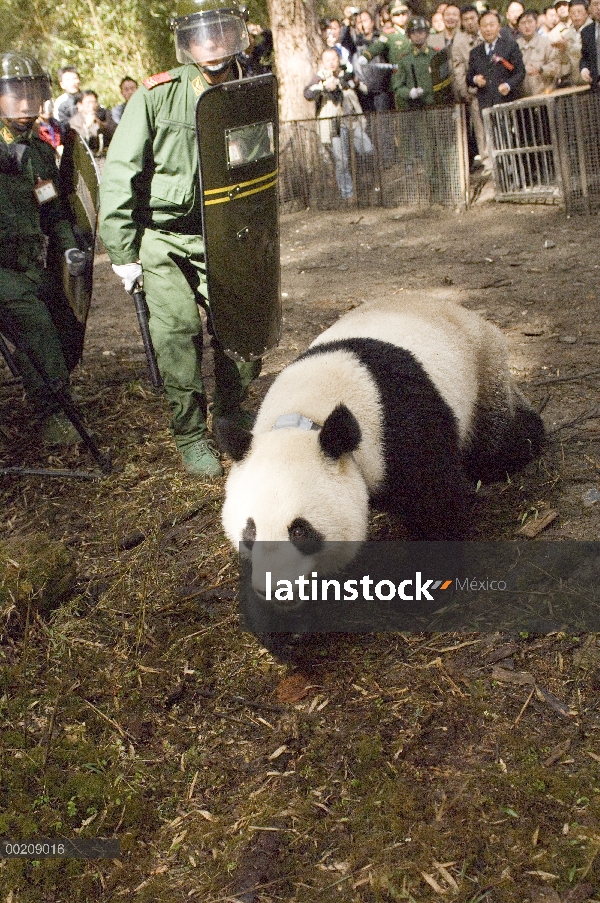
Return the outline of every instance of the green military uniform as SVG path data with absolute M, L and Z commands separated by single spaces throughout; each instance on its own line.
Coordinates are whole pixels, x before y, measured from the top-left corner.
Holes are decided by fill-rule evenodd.
M 197 304 L 207 305 L 206 271 L 201 225 L 201 203 L 195 130 L 195 109 L 198 96 L 210 86 L 195 65 L 186 65 L 147 79 L 129 101 L 109 149 L 101 184 L 100 234 L 114 265 L 141 262 L 144 275 L 144 288 L 150 314 L 149 327 L 172 416 L 171 425 L 178 448 L 184 451 L 206 435 L 206 396 L 201 372 L 202 328 Z M 215 370 L 214 413 L 236 413 L 248 383 L 257 371 L 257 363 L 237 366 L 213 339 Z
M 383 56 L 387 62 L 394 65 L 398 65 L 401 59 L 411 47 L 411 43 L 404 30 L 398 28 L 391 34 L 382 33 L 378 39 L 361 52 L 362 54 L 369 62 L 379 55 Z
M 58 408 L 30 361 L 30 357 L 53 379 L 68 384 L 68 371 L 74 367 L 80 356 L 83 336 L 82 329 L 67 304 L 62 286 L 59 259 L 66 250 L 77 246 L 70 224 L 62 215 L 58 196 L 40 206 L 34 194 L 34 188 L 39 181 L 52 181 L 56 189 L 58 172 L 53 149 L 34 135 L 14 131 L 0 119 L 0 154 L 7 155 L 9 146 L 17 142 L 29 145 L 29 158 L 21 172 L 0 172 L 0 329 L 17 347 L 17 362 L 22 374 L 26 390 L 41 412 L 48 414 Z
M 411 44 L 410 48 L 399 61 L 398 68 L 392 78 L 392 86 L 395 96 L 397 108 L 401 110 L 421 109 L 435 104 L 431 70 L 431 61 L 435 51 L 427 45 L 419 48 Z M 417 87 L 423 88 L 423 94 L 417 100 L 411 100 L 409 96 L 410 90 Z

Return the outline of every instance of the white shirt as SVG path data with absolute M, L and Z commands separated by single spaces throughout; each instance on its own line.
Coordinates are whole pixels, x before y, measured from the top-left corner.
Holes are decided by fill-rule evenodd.
M 348 49 L 339 43 L 334 44 L 334 48 L 340 57 L 342 63 L 346 66 L 349 62 L 349 53 Z

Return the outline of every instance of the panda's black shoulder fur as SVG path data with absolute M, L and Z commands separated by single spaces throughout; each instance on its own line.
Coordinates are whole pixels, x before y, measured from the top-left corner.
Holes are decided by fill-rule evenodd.
M 383 455 L 385 463 L 385 480 L 372 500 L 374 505 L 395 513 L 409 528 L 414 537 L 430 539 L 461 538 L 466 534 L 469 508 L 469 490 L 462 466 L 462 457 L 457 420 L 451 408 L 441 396 L 425 369 L 408 350 L 383 341 L 366 337 L 356 337 L 316 345 L 308 349 L 298 360 L 339 351 L 352 352 L 360 365 L 367 370 L 377 389 L 382 407 Z

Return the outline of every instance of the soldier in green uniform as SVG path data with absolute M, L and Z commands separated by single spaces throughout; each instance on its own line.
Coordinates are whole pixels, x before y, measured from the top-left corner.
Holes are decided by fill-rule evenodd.
M 248 48 L 249 42 L 243 13 L 219 0 L 178 0 L 177 17 L 173 23 L 177 58 L 183 66 L 148 78 L 130 99 L 109 149 L 101 185 L 100 234 L 125 289 L 131 292 L 142 278 L 150 315 L 149 327 L 172 416 L 171 427 L 186 470 L 191 474 L 213 478 L 222 474 L 218 451 L 207 432 L 207 400 L 201 371 L 202 329 L 198 305 L 207 306 L 205 257 L 201 226 L 201 204 L 195 131 L 196 99 L 210 86 L 243 77 L 235 55 Z M 242 420 L 250 418 L 240 406 L 246 387 L 257 371 L 257 363 L 236 365 L 213 338 L 216 386 L 212 414 Z
M 446 50 L 436 51 L 427 44 L 429 31 L 427 21 L 417 16 L 408 23 L 407 30 L 411 43 L 411 48 L 401 60 L 392 82 L 398 110 L 423 111 L 433 108 L 437 101 L 441 103 L 444 99 L 444 80 L 434 83 L 436 78 L 443 78 L 446 55 Z M 428 114 L 422 113 L 411 117 L 410 127 L 404 130 L 402 135 L 404 143 L 403 157 L 414 172 L 421 167 L 427 184 L 431 203 L 436 203 L 444 200 L 444 174 L 448 168 L 447 160 L 451 152 L 446 131 L 442 128 L 437 129 Z M 443 55 L 443 66 L 435 66 Z
M 410 42 L 405 31 L 405 27 L 410 13 L 409 7 L 400 0 L 396 0 L 392 4 L 390 9 L 394 30 L 391 34 L 381 33 L 378 39 L 363 50 L 358 62 L 363 63 L 369 63 L 380 54 L 389 64 L 398 65 L 401 59 L 410 48 Z
M 431 61 L 435 52 L 427 43 L 429 31 L 426 20 L 422 18 L 414 18 L 408 23 L 407 30 L 410 41 L 408 50 L 399 61 L 398 70 L 394 74 L 392 80 L 392 86 L 395 96 L 397 108 L 401 110 L 408 110 L 421 109 L 434 104 L 434 95 L 431 71 Z
M 70 445 L 79 441 L 79 435 L 59 407 L 45 380 L 39 374 L 38 369 L 64 389 L 68 388 L 69 372 L 78 362 L 82 347 L 83 329 L 68 306 L 62 286 L 61 259 L 64 253 L 68 265 L 74 250 L 78 252 L 70 224 L 62 215 L 57 186 L 58 173 L 53 149 L 31 132 L 44 102 L 51 98 L 50 79 L 34 58 L 18 53 L 0 53 L 0 330 L 16 347 L 16 359 L 28 395 L 45 420 L 41 438 L 48 444 Z

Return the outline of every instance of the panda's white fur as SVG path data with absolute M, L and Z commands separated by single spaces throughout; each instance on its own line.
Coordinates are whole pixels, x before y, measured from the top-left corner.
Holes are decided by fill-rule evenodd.
M 423 366 L 441 394 L 457 417 L 461 439 L 465 440 L 471 426 L 474 406 L 478 395 L 479 376 L 478 371 L 482 355 L 490 357 L 491 366 L 497 368 L 501 381 L 506 385 L 510 380 L 503 337 L 494 326 L 471 312 L 448 301 L 420 300 L 416 302 L 401 304 L 392 302 L 362 305 L 345 315 L 315 340 L 311 347 L 331 341 L 358 336 L 366 336 L 396 345 L 412 353 Z
M 498 466 L 511 470 L 511 430 L 517 431 L 516 467 L 538 454 L 544 436 L 542 424 L 512 383 L 504 338 L 498 329 L 477 315 L 447 300 L 410 298 L 401 302 L 372 302 L 349 312 L 316 339 L 307 353 L 282 371 L 270 388 L 260 408 L 249 444 L 220 429 L 219 439 L 236 460 L 227 481 L 222 517 L 227 536 L 236 547 L 242 540 L 267 542 L 288 541 L 293 522 L 307 522 L 323 540 L 362 541 L 367 535 L 369 504 L 383 493 L 383 506 L 408 519 L 421 539 L 464 537 L 465 482 L 462 465 L 470 453 L 481 450 L 488 469 L 498 448 Z M 360 427 L 360 442 L 350 453 L 323 452 L 324 438 L 318 430 L 272 429 L 281 415 L 298 413 L 322 427 L 340 404 L 346 407 Z M 320 564 L 318 553 L 305 555 L 303 573 Z M 343 433 L 346 421 L 340 416 L 326 434 L 334 444 L 338 422 Z M 420 484 L 407 487 L 402 484 L 405 472 Z M 447 511 L 439 513 L 434 512 L 437 502 Z

